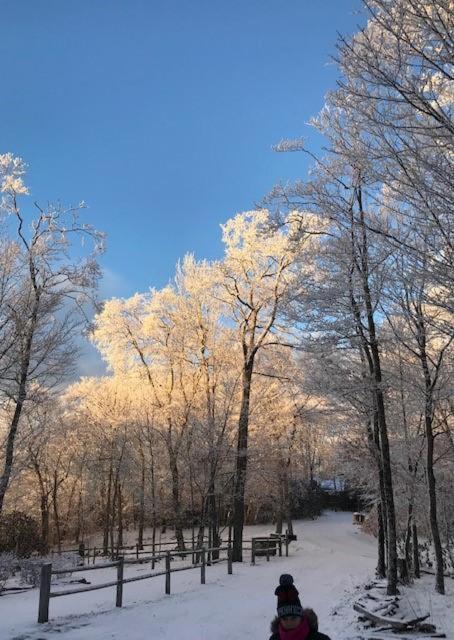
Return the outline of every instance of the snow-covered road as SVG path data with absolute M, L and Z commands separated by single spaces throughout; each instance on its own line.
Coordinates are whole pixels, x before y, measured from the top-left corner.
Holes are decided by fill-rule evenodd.
M 200 585 L 200 574 L 198 569 L 172 574 L 172 595 L 164 596 L 164 576 L 124 585 L 124 608 L 114 609 L 114 588 L 54 599 L 50 603 L 50 624 L 40 625 L 36 623 L 38 596 L 37 589 L 24 595 L 10 595 L 0 598 L 0 640 L 56 639 L 67 640 L 265 640 L 269 637 L 269 622 L 275 612 L 276 601 L 274 591 L 281 573 L 291 573 L 299 590 L 303 606 L 312 606 L 319 616 L 321 630 L 331 635 L 334 640 L 346 635 L 345 622 L 343 615 L 331 616 L 333 609 L 350 597 L 354 587 L 373 573 L 376 561 L 375 541 L 359 531 L 349 513 L 329 513 L 315 521 L 298 521 L 294 527 L 299 540 L 291 545 L 289 558 L 272 558 L 270 562 L 261 557 L 255 567 L 248 563 L 234 564 L 234 575 L 228 576 L 225 563 L 207 568 L 206 585 Z M 246 537 L 271 531 L 269 526 L 247 527 Z M 93 580 L 102 581 L 113 577 L 95 575 L 93 571 Z

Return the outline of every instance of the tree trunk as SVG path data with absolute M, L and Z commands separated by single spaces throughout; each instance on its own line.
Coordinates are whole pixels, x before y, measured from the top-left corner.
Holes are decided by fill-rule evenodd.
M 115 558 L 115 534 L 114 536 L 115 527 L 116 509 L 118 497 L 118 474 L 117 472 L 114 482 L 114 488 L 112 500 L 111 505 L 111 514 L 109 531 L 110 539 L 110 555 L 112 560 L 116 559 Z
M 34 289 L 35 297 L 29 319 L 30 323 L 29 329 L 26 337 L 23 355 L 20 370 L 18 393 L 14 412 L 6 440 L 5 457 L 2 475 L 0 478 L 0 517 L 2 513 L 5 495 L 8 487 L 11 475 L 14 455 L 14 447 L 20 418 L 27 394 L 27 385 L 33 341 L 37 324 L 40 301 L 40 296 L 36 284 L 36 276 L 32 262 L 30 265 L 31 281 Z
M 412 500 L 410 500 L 407 507 L 407 521 L 405 537 L 405 555 L 406 565 L 410 570 L 412 567 L 411 541 L 411 536 L 413 513 L 413 504 Z
M 233 540 L 232 559 L 236 562 L 242 562 L 242 554 L 244 521 L 245 493 L 247 466 L 248 431 L 249 417 L 249 410 L 253 365 L 254 360 L 251 356 L 245 363 L 243 374 L 242 394 L 238 430 L 238 435 L 234 489 L 233 514 Z
M 376 395 L 378 419 L 380 438 L 380 446 L 382 459 L 383 477 L 387 518 L 388 550 L 388 580 L 387 591 L 388 595 L 396 595 L 397 591 L 397 537 L 395 511 L 390 451 L 386 420 L 383 394 L 381 389 L 382 383 L 381 367 L 378 346 L 375 341 L 371 345 L 371 351 L 374 358 L 374 363 L 376 388 L 375 391 Z
M 382 461 L 380 450 L 380 438 L 379 434 L 378 417 L 375 408 L 373 414 L 373 430 L 369 420 L 367 424 L 367 429 L 370 449 L 376 463 L 379 486 L 379 501 L 377 505 L 378 532 L 377 539 L 377 565 L 376 572 L 378 577 L 382 578 L 386 578 L 387 537 L 387 531 L 386 498 L 385 494 Z M 370 373 L 373 374 L 373 366 L 370 366 Z M 376 399 L 373 399 L 374 404 Z M 369 364 L 371 364 L 368 357 Z
M 282 496 L 282 491 L 281 494 L 280 499 L 278 502 L 276 516 L 276 533 L 278 534 L 282 534 L 283 524 L 283 516 L 282 501 L 283 503 Z
M 104 516 L 103 531 L 103 555 L 107 557 L 109 550 L 109 533 L 110 529 L 111 509 L 111 502 L 112 480 L 112 475 L 113 471 L 112 464 L 112 458 L 109 464 L 109 470 L 107 487 L 107 491 Z
M 122 488 L 120 483 L 118 489 L 118 517 L 117 522 L 118 520 L 117 539 L 117 557 L 123 545 L 123 509 L 122 492 Z
M 141 469 L 140 489 L 139 506 L 138 538 L 138 546 L 141 551 L 143 548 L 144 527 L 145 517 L 145 458 L 141 443 L 140 447 Z
M 413 567 L 414 577 L 418 579 L 420 578 L 420 571 L 419 550 L 419 546 L 417 530 L 417 526 L 415 522 L 413 522 L 412 529 L 412 536 L 413 558 Z
M 388 559 L 387 591 L 388 595 L 396 595 L 397 591 L 397 536 L 394 497 L 391 460 L 383 390 L 383 383 L 381 367 L 381 360 L 374 315 L 374 307 L 369 282 L 368 245 L 365 223 L 365 216 L 363 208 L 361 187 L 359 187 L 356 194 L 359 210 L 361 236 L 360 243 L 361 276 L 368 331 L 368 341 L 373 367 L 373 383 L 374 405 L 378 426 L 380 441 L 380 447 L 387 519 Z
M 436 580 L 435 588 L 438 593 L 445 595 L 443 553 L 438 522 L 437 509 L 436 480 L 434 470 L 434 447 L 435 439 L 433 431 L 434 399 L 434 386 L 437 374 L 436 373 L 433 380 L 429 369 L 426 340 L 426 328 L 420 301 L 417 308 L 418 343 L 420 359 L 424 378 L 425 388 L 425 400 L 424 417 L 426 440 L 426 466 L 429 502 L 429 519 L 433 542 L 436 561 Z
M 155 477 L 154 456 L 153 445 L 153 441 L 150 429 L 148 428 L 148 441 L 150 457 L 150 470 L 151 488 L 152 518 L 152 549 L 153 557 L 155 554 L 156 537 L 157 519 L 156 490 Z
M 381 501 L 377 504 L 378 526 L 378 534 L 377 538 L 378 544 L 378 556 L 376 572 L 378 578 L 382 579 L 386 577 L 386 556 L 385 533 L 385 523 L 383 515 L 383 511 Z
M 212 471 L 208 491 L 208 509 L 212 546 L 216 547 L 220 546 L 219 526 L 219 522 L 216 502 L 215 487 L 215 481 L 214 477 L 215 471 Z M 219 551 L 214 551 L 211 557 L 215 560 L 219 558 Z
M 49 508 L 48 499 L 47 495 L 41 495 L 41 528 L 42 548 L 42 552 L 45 556 L 49 551 Z
M 427 456 L 426 460 L 427 466 L 427 476 L 429 500 L 429 512 L 430 524 L 436 560 L 436 583 L 435 587 L 437 592 L 444 595 L 445 594 L 443 553 L 439 529 L 437 513 L 436 481 L 434 471 L 434 439 L 431 416 L 426 415 L 426 428 Z
M 5 495 L 8 488 L 12 470 L 13 462 L 15 441 L 17 433 L 19 422 L 26 396 L 26 383 L 28 372 L 28 363 L 26 369 L 21 378 L 18 397 L 13 416 L 8 432 L 6 443 L 4 465 L 2 475 L 0 478 L 0 517 L 2 513 Z
M 58 505 L 58 499 L 57 495 L 58 491 L 57 472 L 55 470 L 54 475 L 53 490 L 52 499 L 54 519 L 55 528 L 57 536 L 58 553 L 61 553 L 61 528 L 59 512 Z
M 293 535 L 293 526 L 291 514 L 290 494 L 289 479 L 289 473 L 288 468 L 290 463 L 288 459 L 287 465 L 284 472 L 283 482 L 284 488 L 284 513 L 287 526 L 287 532 L 289 535 Z
M 176 457 L 173 450 L 169 450 L 170 468 L 172 480 L 172 491 L 174 519 L 174 529 L 177 542 L 177 549 L 184 552 L 185 548 L 181 508 L 180 495 L 180 486 L 178 465 Z
M 76 527 L 75 534 L 75 543 L 79 543 L 80 540 L 84 541 L 84 514 L 82 494 L 81 488 L 79 491 L 79 495 L 77 513 Z

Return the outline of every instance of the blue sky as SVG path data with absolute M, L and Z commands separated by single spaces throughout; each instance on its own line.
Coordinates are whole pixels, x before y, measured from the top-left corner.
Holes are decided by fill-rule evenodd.
M 108 251 L 101 261 L 106 274 L 102 287 L 102 296 L 125 295 L 163 285 L 173 276 L 176 261 L 188 251 L 200 258 L 216 258 L 222 254 L 219 224 L 237 212 L 250 209 L 276 182 L 304 175 L 307 167 L 301 154 L 275 154 L 270 147 L 284 137 L 307 136 L 313 146 L 321 143 L 304 123 L 322 107 L 324 93 L 335 85 L 336 69 L 329 61 L 338 32 L 353 33 L 363 18 L 357 14 L 359 0 L 41 0 L 0 0 L 0 58 L 2 62 L 2 91 L 0 95 L 0 152 L 12 151 L 30 164 L 28 182 L 37 201 L 58 200 L 68 204 L 84 200 L 89 204 L 88 221 L 108 234 Z

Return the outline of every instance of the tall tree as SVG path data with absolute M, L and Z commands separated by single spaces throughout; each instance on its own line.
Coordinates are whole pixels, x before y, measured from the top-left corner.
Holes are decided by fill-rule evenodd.
M 255 361 L 258 352 L 263 348 L 290 342 L 281 318 L 284 306 L 297 296 L 300 287 L 304 262 L 313 244 L 314 219 L 309 220 L 304 229 L 290 213 L 285 225 L 278 229 L 273 226 L 269 211 L 262 210 L 239 214 L 222 226 L 226 257 L 219 264 L 221 291 L 220 296 L 231 319 L 235 324 L 242 355 L 242 377 L 234 487 L 233 532 L 233 561 L 242 561 L 242 549 L 247 465 L 250 400 Z

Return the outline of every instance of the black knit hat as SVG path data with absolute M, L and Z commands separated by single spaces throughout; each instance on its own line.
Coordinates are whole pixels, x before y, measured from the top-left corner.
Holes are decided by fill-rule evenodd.
M 298 591 L 294 585 L 293 577 L 288 574 L 281 574 L 279 581 L 279 585 L 274 592 L 278 599 L 277 604 L 277 613 L 279 618 L 286 616 L 303 616 L 303 609 L 298 596 Z

